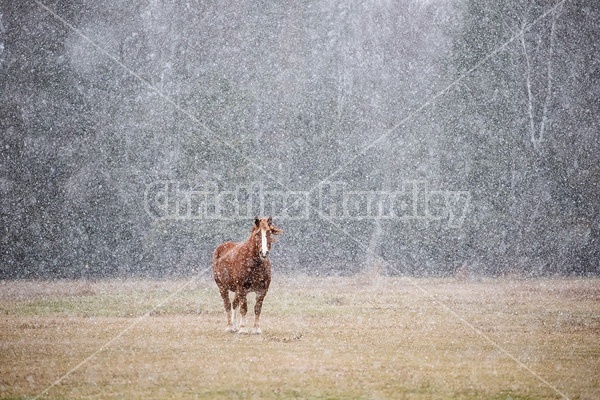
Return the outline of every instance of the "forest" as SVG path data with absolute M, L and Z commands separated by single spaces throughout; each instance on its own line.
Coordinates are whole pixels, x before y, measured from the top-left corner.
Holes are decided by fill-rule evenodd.
M 162 277 L 209 273 L 213 249 L 221 242 L 246 240 L 255 215 L 271 215 L 285 232 L 273 247 L 272 262 L 275 271 L 321 275 L 350 275 L 363 272 L 392 275 L 443 276 L 458 274 L 544 276 L 599 275 L 600 263 L 600 2 L 577 0 L 484 2 L 480 0 L 414 0 L 354 2 L 345 0 L 262 1 L 243 3 L 214 1 L 26 0 L 0 2 L 0 279 L 43 278 Z

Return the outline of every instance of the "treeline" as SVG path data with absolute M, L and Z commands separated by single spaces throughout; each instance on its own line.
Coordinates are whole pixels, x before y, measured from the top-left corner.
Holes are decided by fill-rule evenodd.
M 254 213 L 273 213 L 285 232 L 272 255 L 278 270 L 328 274 L 348 274 L 366 270 L 394 274 L 453 274 L 458 270 L 486 274 L 598 274 L 600 259 L 600 152 L 598 87 L 599 6 L 588 2 L 507 1 L 497 5 L 479 1 L 386 2 L 306 1 L 297 3 L 223 4 L 219 2 L 91 2 L 77 1 L 48 2 L 49 11 L 34 2 L 9 2 L 0 8 L 0 196 L 0 278 L 48 277 L 158 276 L 206 272 L 215 246 L 223 240 L 245 240 Z M 280 193 L 266 204 L 256 197 L 259 191 Z M 218 197 L 223 208 L 210 214 Z

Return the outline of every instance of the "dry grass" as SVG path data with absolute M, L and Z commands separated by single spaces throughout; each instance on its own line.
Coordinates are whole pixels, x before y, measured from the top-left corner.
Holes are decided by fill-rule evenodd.
M 600 399 L 600 280 L 469 281 L 396 278 L 320 278 L 276 276 L 263 309 L 263 336 L 236 335 L 224 333 L 224 317 L 216 287 L 208 278 L 193 282 L 187 289 L 177 292 L 186 281 L 14 282 L 0 282 L 0 398 L 25 398 L 35 396 L 86 359 L 84 363 L 46 392 L 41 398 L 190 398 L 194 399 L 265 398 L 465 398 L 516 399 L 561 397 L 550 385 L 571 398 Z M 485 336 L 547 381 L 548 385 L 518 363 L 481 335 Z

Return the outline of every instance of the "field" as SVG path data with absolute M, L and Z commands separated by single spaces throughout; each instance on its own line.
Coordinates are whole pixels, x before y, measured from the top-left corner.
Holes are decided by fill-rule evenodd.
M 186 280 L 112 280 L 93 282 L 69 281 L 0 281 L 0 398 L 93 398 L 148 399 L 168 398 L 213 399 L 273 398 L 372 399 L 386 398 L 527 399 L 545 398 L 600 399 L 600 280 L 560 279 L 519 280 L 491 279 L 461 281 L 454 279 L 370 277 L 316 277 L 275 275 L 271 290 L 265 301 L 261 323 L 263 335 L 226 334 L 221 299 L 209 277 Z

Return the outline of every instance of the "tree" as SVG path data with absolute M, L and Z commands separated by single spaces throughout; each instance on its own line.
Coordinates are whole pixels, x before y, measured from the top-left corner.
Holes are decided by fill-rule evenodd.
M 582 13 L 577 11 L 577 5 L 557 3 L 553 5 L 545 2 L 522 2 L 517 0 L 494 5 L 473 1 L 467 3 L 464 26 L 455 48 L 455 61 L 460 75 L 479 62 L 479 67 L 462 79 L 463 84 L 453 99 L 466 117 L 461 127 L 472 147 L 470 184 L 475 188 L 479 219 L 471 232 L 472 255 L 494 264 L 505 262 L 507 266 L 532 273 L 568 272 L 580 263 L 583 236 L 577 233 L 581 231 L 578 207 L 565 201 L 570 184 L 564 176 L 556 176 L 567 154 L 573 151 L 568 139 L 570 127 L 565 113 L 572 105 L 560 93 L 567 90 L 570 72 L 580 60 L 579 51 L 570 45 L 568 38 L 576 25 L 577 31 L 597 36 L 591 25 L 578 23 Z M 573 233 L 558 242 L 550 238 L 565 229 Z M 580 92 L 573 95 L 576 102 L 589 91 L 579 82 Z M 597 121 L 582 121 L 585 127 L 597 126 Z M 596 202 L 588 197 L 585 208 Z M 588 74 L 584 73 L 579 77 L 585 81 Z

